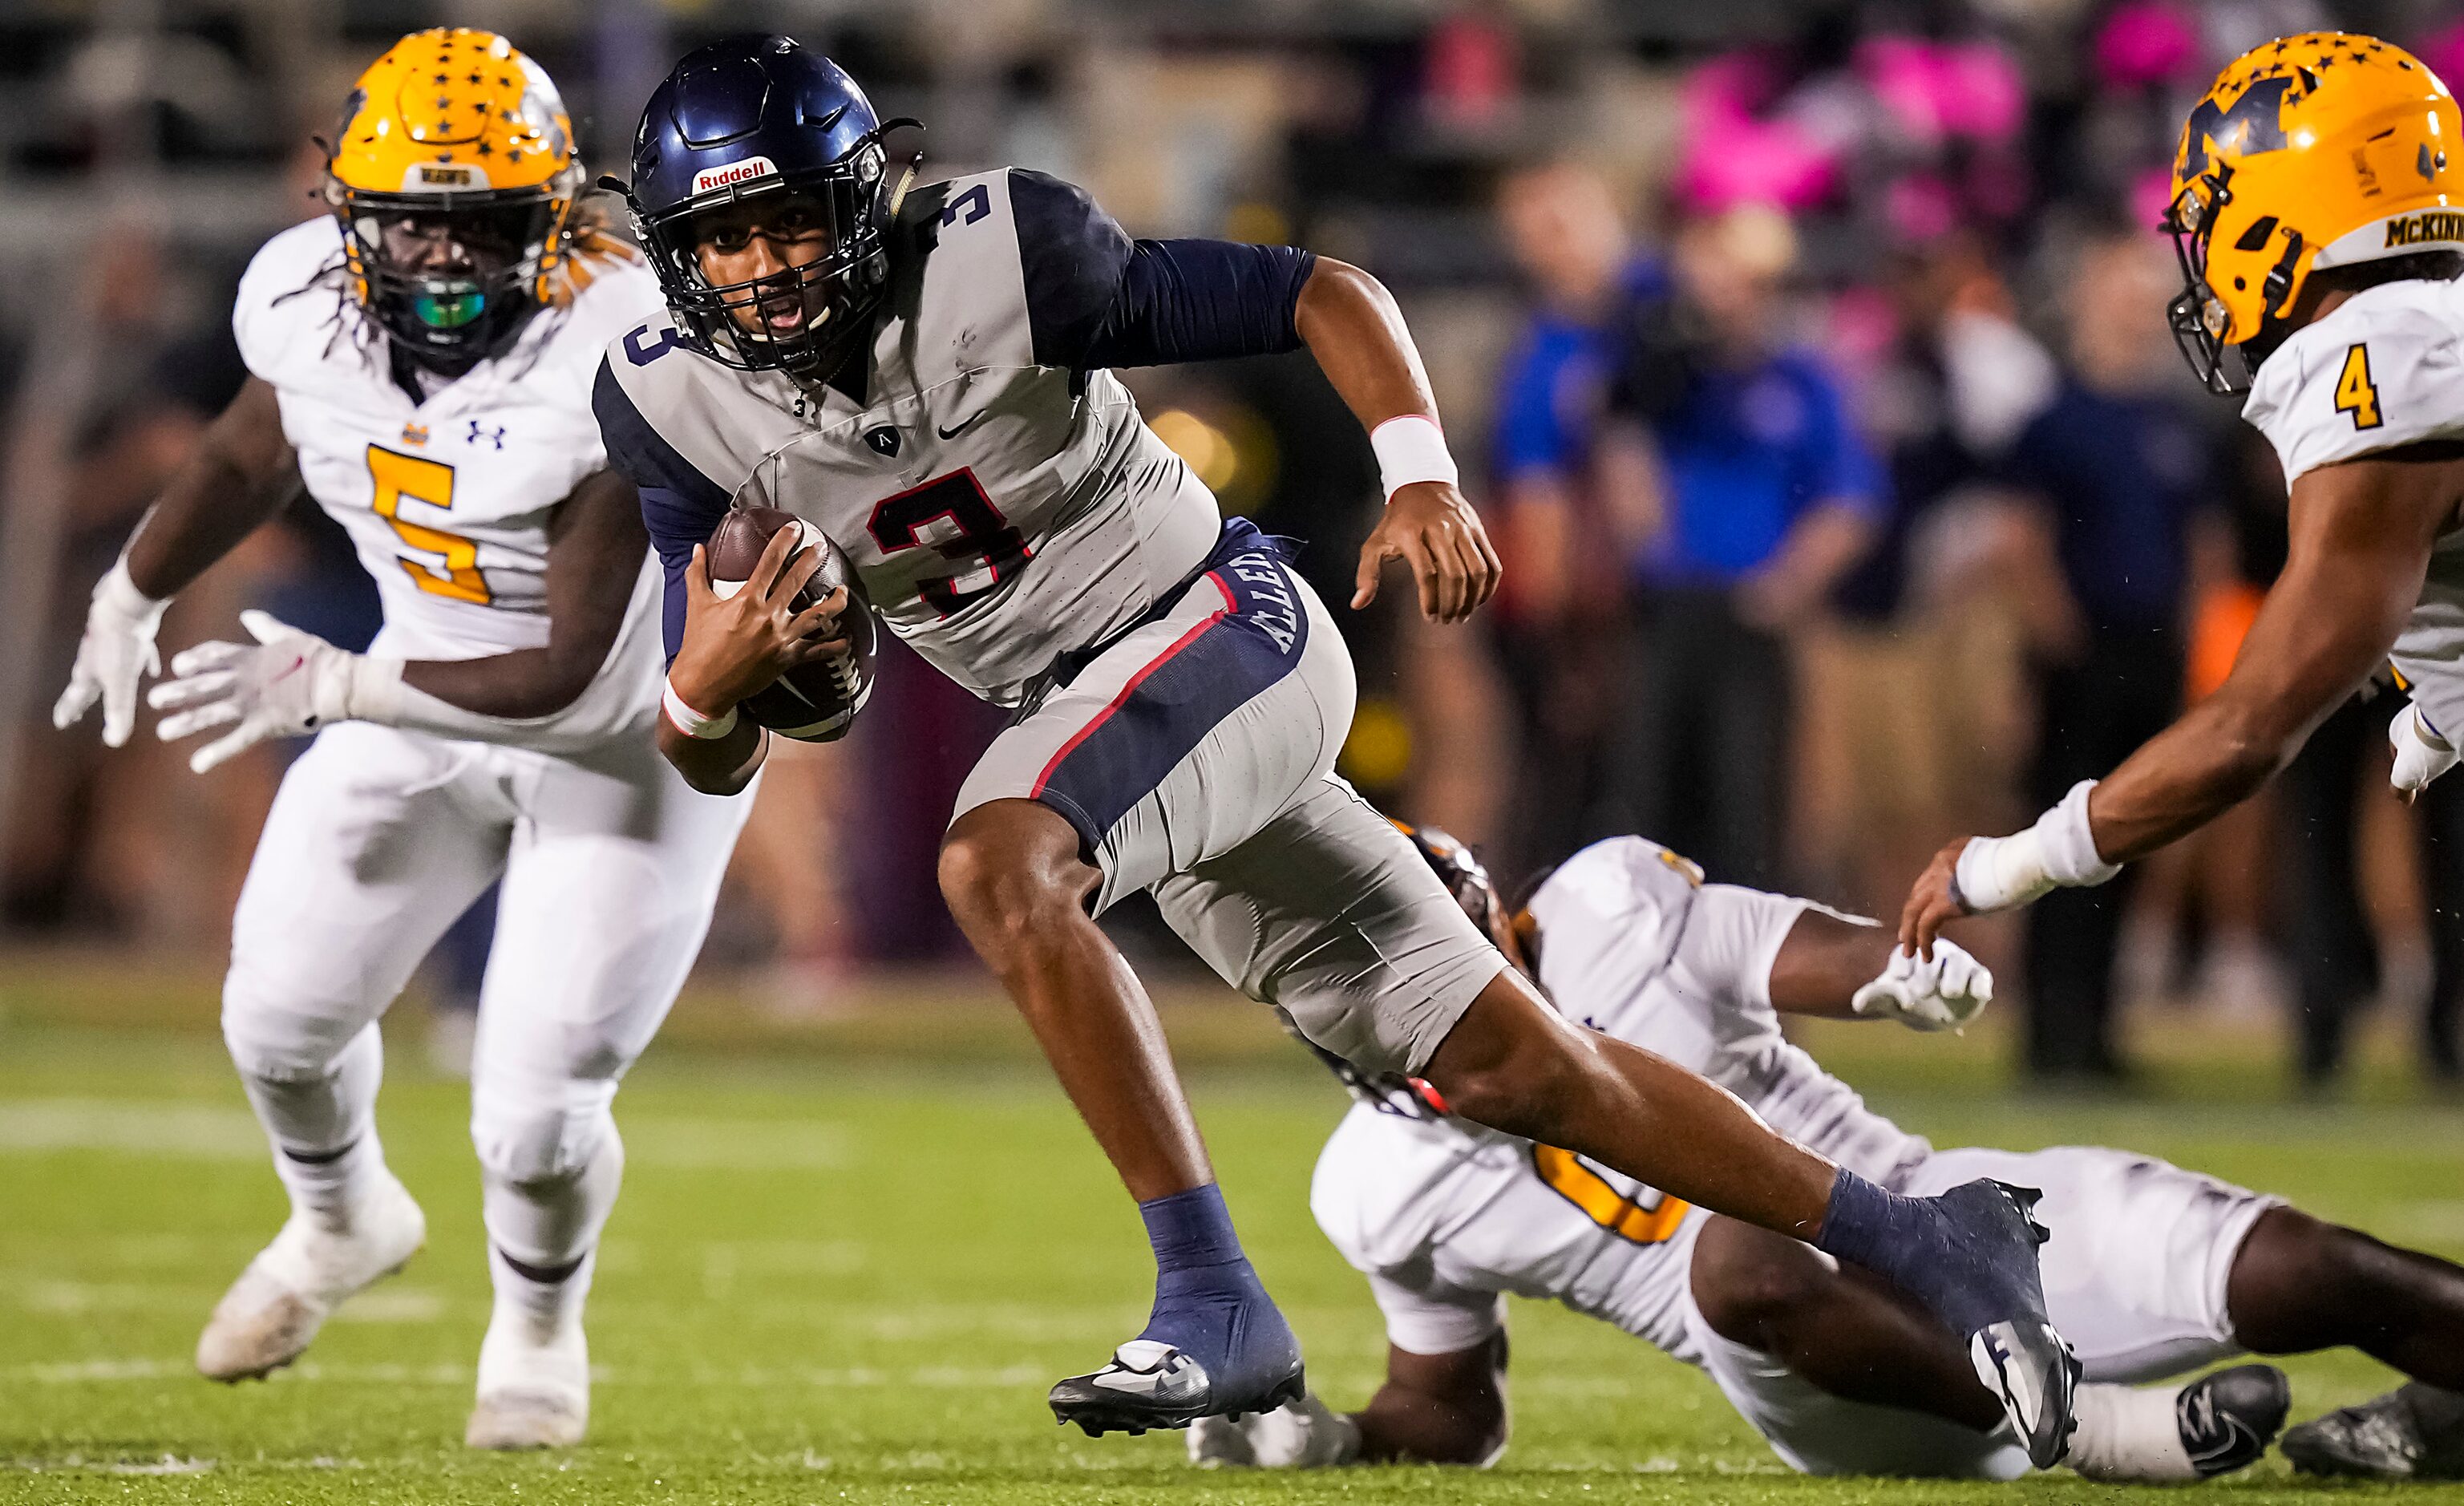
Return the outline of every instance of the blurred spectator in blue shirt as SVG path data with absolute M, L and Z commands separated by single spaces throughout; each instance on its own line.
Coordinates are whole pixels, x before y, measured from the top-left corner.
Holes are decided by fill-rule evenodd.
M 1515 174 L 1503 185 L 1498 212 L 1510 251 L 1527 278 L 1533 301 L 1501 368 L 1489 454 L 1494 532 L 1507 568 L 1501 593 L 1489 616 L 1514 707 L 1517 743 L 1510 806 L 1490 861 L 1508 881 L 1570 854 L 1587 836 L 1584 822 L 1598 795 L 1606 720 L 1600 687 L 1618 675 L 1625 602 L 1614 553 L 1597 543 L 1610 534 L 1600 442 L 1606 393 L 1629 310 L 1637 299 L 1658 296 L 1662 278 L 1652 261 L 1633 249 L 1610 189 L 1595 173 L 1570 164 L 1551 164 Z
M 1786 345 L 1779 325 L 1795 243 L 1789 221 L 1775 210 L 1749 206 L 1689 222 L 1674 244 L 1672 295 L 1637 305 L 1611 398 L 1657 463 L 1650 506 L 1628 519 L 1631 582 L 1643 624 L 1613 764 L 1609 824 L 1644 831 L 1697 858 L 1715 879 L 1766 886 L 1778 883 L 1792 739 L 1790 631 L 1824 611 L 1830 588 L 1868 547 L 1888 506 L 1886 483 L 1835 381 L 1815 356 Z

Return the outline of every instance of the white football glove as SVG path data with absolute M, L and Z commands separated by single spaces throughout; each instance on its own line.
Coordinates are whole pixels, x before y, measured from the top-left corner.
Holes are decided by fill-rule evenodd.
M 1883 973 L 1859 989 L 1852 999 L 1852 1010 L 1860 1017 L 1894 1019 L 1913 1030 L 1927 1032 L 1961 1029 L 1984 1010 L 1993 996 L 1991 971 L 1956 943 L 1937 938 L 1930 960 L 1895 949 Z
M 103 708 L 103 742 L 109 747 L 124 746 L 133 732 L 139 685 L 145 675 L 160 673 L 161 663 L 155 638 L 167 601 L 148 598 L 135 587 L 122 561 L 118 561 L 95 587 L 68 684 L 52 709 L 54 726 L 63 730 L 77 723 L 99 698 Z
M 2390 784 L 2409 803 L 2436 779 L 2456 765 L 2459 756 L 2457 748 L 2439 734 L 2415 704 L 2408 703 L 2391 720 L 2387 733 L 2394 754 Z
M 327 723 L 351 718 L 353 697 L 370 661 L 289 626 L 259 609 L 241 612 L 240 623 L 256 641 L 254 646 L 215 640 L 184 650 L 171 660 L 172 678 L 153 688 L 146 698 L 157 711 L 174 712 L 158 722 L 158 736 L 167 742 L 217 726 L 237 723 L 231 733 L 199 748 L 189 760 L 193 772 L 205 773 L 267 739 L 304 735 Z
M 1272 1469 L 1313 1469 L 1347 1465 L 1357 1459 L 1361 1446 L 1359 1428 L 1353 1419 L 1329 1407 L 1311 1392 L 1268 1413 L 1203 1419 L 1187 1429 L 1189 1459 L 1203 1468 L 1250 1467 Z

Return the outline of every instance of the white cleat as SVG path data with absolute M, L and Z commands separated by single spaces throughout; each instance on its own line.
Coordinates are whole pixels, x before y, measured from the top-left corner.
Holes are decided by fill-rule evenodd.
M 589 1370 L 585 1337 L 579 1320 L 566 1323 L 553 1340 L 541 1344 L 534 1336 L 531 1323 L 519 1314 L 501 1311 L 493 1318 L 479 1358 L 477 1398 L 466 1430 L 466 1445 L 474 1449 L 514 1451 L 569 1447 L 581 1443 L 586 1430 L 589 1406 Z
M 228 1383 L 263 1377 L 294 1362 L 309 1345 L 329 1316 L 344 1299 L 403 1267 L 425 1242 L 425 1219 L 419 1206 L 390 1172 L 381 1172 L 381 1182 L 354 1208 L 345 1229 L 334 1229 L 297 1212 L 243 1272 L 216 1306 L 197 1343 L 196 1367 L 209 1379 Z

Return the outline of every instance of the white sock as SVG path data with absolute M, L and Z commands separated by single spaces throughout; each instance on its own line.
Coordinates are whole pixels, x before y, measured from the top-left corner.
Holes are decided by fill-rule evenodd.
M 337 1233 L 347 1229 L 352 1207 L 384 1172 L 385 1163 L 373 1110 L 384 1065 L 378 1028 L 371 1023 L 343 1049 L 327 1076 L 299 1079 L 271 1079 L 242 1074 L 243 1086 L 274 1147 L 275 1168 L 289 1194 L 296 1212 Z
M 502 1251 L 492 1246 L 489 1259 L 495 1294 L 491 1332 L 506 1324 L 535 1346 L 550 1346 L 570 1330 L 579 1327 L 595 1272 L 596 1250 L 585 1252 L 571 1274 L 557 1282 L 540 1282 L 513 1268 Z
M 2137 1388 L 2114 1384 L 2084 1384 L 2078 1388 L 2076 1406 L 2078 1424 L 2067 1461 L 2081 1476 L 2103 1481 L 2171 1482 L 2195 1480 L 2199 1477 L 2181 1440 L 2175 1406 L 2180 1387 Z
M 586 1163 L 573 1174 L 516 1182 L 483 1169 L 483 1223 L 493 1246 L 515 1259 L 534 1267 L 552 1268 L 567 1264 L 594 1249 L 621 1187 L 624 1161 L 621 1140 L 610 1118 L 603 1118 Z

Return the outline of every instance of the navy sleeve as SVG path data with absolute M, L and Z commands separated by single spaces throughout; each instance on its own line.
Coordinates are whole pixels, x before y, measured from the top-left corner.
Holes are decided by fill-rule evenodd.
M 1028 169 L 1011 169 L 1009 176 L 1035 358 L 1038 364 L 1075 369 L 1148 365 L 1280 353 L 1300 346 L 1293 310 L 1317 258 L 1306 250 L 1201 239 L 1133 240 L 1080 188 Z
M 729 507 L 731 494 L 694 468 L 644 418 L 603 360 L 595 382 L 592 401 L 611 467 L 631 481 L 639 492 L 646 529 L 664 567 L 663 631 L 667 657 L 671 663 L 681 645 L 687 597 L 684 573 L 695 545 L 706 542 Z

